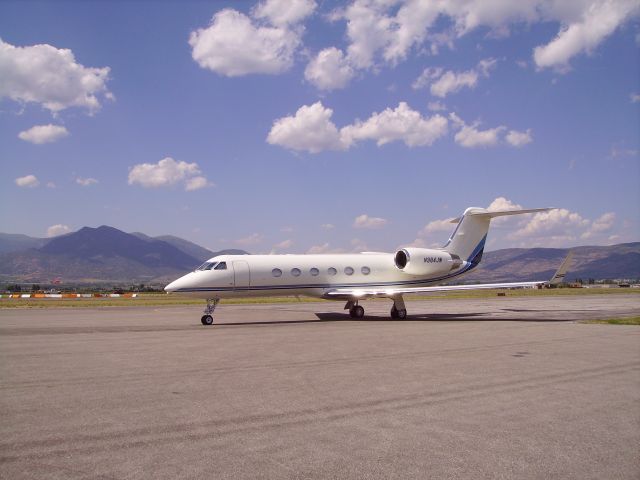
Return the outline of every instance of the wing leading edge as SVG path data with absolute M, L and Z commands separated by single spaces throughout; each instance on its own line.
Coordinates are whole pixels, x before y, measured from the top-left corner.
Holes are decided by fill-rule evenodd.
M 332 299 L 361 299 L 375 297 L 380 297 L 391 298 L 405 294 L 414 294 L 436 292 L 493 289 L 524 288 L 529 287 L 540 287 L 544 285 L 554 285 L 559 283 L 563 280 L 568 269 L 572 258 L 572 252 L 569 252 L 558 269 L 550 280 L 521 282 L 498 283 L 467 285 L 444 285 L 424 287 L 407 287 L 403 288 L 399 287 L 375 288 L 360 287 L 356 288 L 341 288 L 330 290 L 325 293 L 326 297 Z

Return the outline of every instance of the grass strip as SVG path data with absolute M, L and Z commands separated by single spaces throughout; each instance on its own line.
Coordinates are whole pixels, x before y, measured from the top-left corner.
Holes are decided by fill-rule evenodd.
M 636 325 L 640 326 L 640 316 L 635 316 L 633 317 L 612 318 L 606 319 L 586 320 L 582 323 L 595 324 L 601 324 L 624 325 Z

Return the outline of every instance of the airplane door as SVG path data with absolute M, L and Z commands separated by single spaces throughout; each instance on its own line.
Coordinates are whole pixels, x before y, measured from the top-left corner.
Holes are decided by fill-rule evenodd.
M 250 271 L 248 263 L 245 261 L 233 261 L 234 274 L 235 290 L 248 290 L 250 283 Z

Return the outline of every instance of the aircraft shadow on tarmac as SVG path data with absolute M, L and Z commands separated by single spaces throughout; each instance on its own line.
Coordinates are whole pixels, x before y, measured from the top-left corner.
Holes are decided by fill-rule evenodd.
M 407 315 L 406 319 L 391 319 L 385 316 L 376 317 L 372 316 L 366 316 L 358 321 L 390 321 L 394 322 L 411 321 L 443 322 L 460 320 L 465 321 L 509 321 L 532 322 L 556 322 L 560 320 L 555 319 L 536 317 L 528 318 L 516 317 L 495 317 L 487 313 L 475 313 L 436 313 Z M 354 320 L 344 314 L 336 313 L 316 313 L 317 317 L 325 321 Z M 531 313 L 537 310 L 530 310 Z M 545 312 L 540 312 L 542 316 Z
M 421 314 L 409 315 L 404 319 L 392 319 L 387 316 L 367 316 L 357 319 L 353 319 L 347 313 L 329 312 L 324 313 L 315 313 L 317 319 L 255 321 L 247 322 L 228 322 L 220 323 L 219 325 L 229 326 L 274 325 L 305 324 L 314 323 L 345 322 L 414 322 L 419 321 L 430 322 L 465 321 L 503 321 L 526 322 L 551 322 L 568 321 L 564 320 L 537 317 L 527 318 L 502 317 L 498 318 L 493 317 L 485 313 L 453 313 L 455 314 L 441 313 Z M 540 313 L 544 316 L 544 311 Z

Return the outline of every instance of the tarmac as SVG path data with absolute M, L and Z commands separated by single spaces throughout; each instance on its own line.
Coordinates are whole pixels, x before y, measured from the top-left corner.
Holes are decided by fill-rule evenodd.
M 0 479 L 40 478 L 59 479 L 290 478 L 301 479 L 522 478 L 638 479 L 640 472 L 640 327 L 579 323 L 582 319 L 640 315 L 640 295 L 625 294 L 559 297 L 407 300 L 409 316 L 405 321 L 388 319 L 389 302 L 365 302 L 366 318 L 351 320 L 339 303 L 305 303 L 266 305 L 222 305 L 217 309 L 213 328 L 200 325 L 200 307 L 136 307 L 0 310 Z

